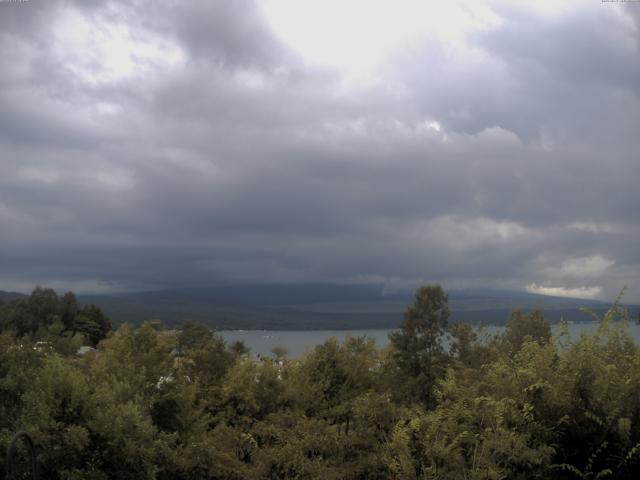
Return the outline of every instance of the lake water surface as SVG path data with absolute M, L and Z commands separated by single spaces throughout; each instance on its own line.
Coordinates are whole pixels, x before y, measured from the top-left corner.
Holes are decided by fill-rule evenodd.
M 330 337 L 335 337 L 342 342 L 348 336 L 365 336 L 373 338 L 379 348 L 388 345 L 388 333 L 394 330 L 387 329 L 371 330 L 328 330 L 306 331 L 290 331 L 244 330 L 222 331 L 216 332 L 229 342 L 242 340 L 253 355 L 272 356 L 271 350 L 277 346 L 287 347 L 289 356 L 297 356 L 303 354 L 307 351 L 312 350 L 314 346 L 322 343 Z M 577 338 L 581 332 L 594 331 L 598 325 L 595 321 L 588 323 L 579 323 L 567 325 L 571 338 Z M 480 335 L 491 335 L 501 332 L 505 327 L 493 326 L 485 326 L 479 329 Z M 636 341 L 640 344 L 640 326 L 634 323 L 629 325 L 629 331 Z M 552 325 L 552 331 L 555 335 L 558 331 L 559 325 Z

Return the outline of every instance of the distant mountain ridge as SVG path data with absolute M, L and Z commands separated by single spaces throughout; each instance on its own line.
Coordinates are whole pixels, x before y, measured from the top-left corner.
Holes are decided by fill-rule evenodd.
M 246 329 L 285 330 L 361 329 L 382 328 L 394 328 L 400 325 L 404 311 L 413 301 L 413 292 L 405 291 L 386 293 L 381 285 L 363 284 L 359 285 L 315 284 L 231 285 L 105 295 L 79 295 L 80 302 L 97 304 L 111 317 L 115 324 L 126 322 L 137 323 L 152 319 L 160 320 L 167 326 L 174 326 L 187 319 L 203 322 L 219 330 Z M 471 323 L 500 325 L 506 321 L 513 310 L 525 310 L 542 309 L 551 323 L 563 319 L 576 322 L 591 320 L 580 308 L 586 307 L 598 314 L 603 314 L 612 304 L 601 301 L 549 296 L 523 292 L 483 289 L 470 290 L 452 290 L 448 293 L 452 321 L 466 321 Z M 626 305 L 633 320 L 638 317 L 639 306 Z
M 14 300 L 21 298 L 25 298 L 27 295 L 22 294 L 17 292 L 13 292 L 0 290 L 0 301 L 5 302 L 6 302 Z

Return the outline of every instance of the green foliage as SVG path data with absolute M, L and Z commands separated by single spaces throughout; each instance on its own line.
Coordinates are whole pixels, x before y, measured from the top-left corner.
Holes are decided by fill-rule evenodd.
M 185 321 L 180 325 L 177 341 L 177 347 L 182 351 L 187 351 L 202 348 L 208 344 L 212 340 L 214 335 L 211 329 L 200 323 L 191 321 Z
M 389 336 L 391 343 L 395 350 L 394 357 L 397 368 L 397 379 L 402 382 L 397 386 L 397 391 L 402 392 L 404 398 L 422 403 L 428 406 L 433 406 L 434 401 L 433 390 L 436 381 L 444 371 L 441 359 L 443 353 L 442 338 L 446 330 L 449 314 L 448 297 L 439 285 L 426 285 L 417 290 L 414 304 L 405 313 L 400 331 L 392 332 Z
M 45 357 L 41 352 L 32 348 L 31 344 L 17 340 L 9 332 L 0 334 L 0 432 L 5 430 L 14 431 L 18 430 L 17 419 L 23 410 L 23 396 L 30 387 L 34 378 L 41 368 Z M 0 443 L 0 448 L 7 445 L 4 443 Z M 3 447 L 0 451 L 4 451 Z
M 407 310 L 402 327 L 385 350 L 378 350 L 371 338 L 329 339 L 300 358 L 287 358 L 285 349 L 274 350 L 274 358 L 259 358 L 230 345 L 203 325 L 187 321 L 176 331 L 166 331 L 152 321 L 135 328 L 126 324 L 100 341 L 97 353 L 81 356 L 73 355 L 79 342 L 91 333 L 84 318 L 92 317 L 99 326 L 100 313 L 77 305 L 72 293 L 59 297 L 41 288 L 28 299 L 1 305 L 4 330 L 0 335 L 0 449 L 5 449 L 13 431 L 27 429 L 37 442 L 42 479 L 149 479 L 170 480 L 346 479 L 355 480 L 412 479 L 632 479 L 640 475 L 640 350 L 629 334 L 625 312 L 616 305 L 600 321 L 598 330 L 573 339 L 550 336 L 550 328 L 540 312 L 513 314 L 503 334 L 484 340 L 466 324 L 447 325 L 447 297 L 439 286 L 419 288 L 414 305 Z M 451 336 L 448 351 L 443 345 L 444 334 Z
M 546 321 L 541 311 L 536 310 L 526 315 L 519 311 L 512 312 L 511 318 L 507 322 L 504 334 L 501 339 L 505 344 L 504 349 L 515 353 L 522 345 L 526 341 L 533 340 L 541 344 L 545 344 L 549 342 L 551 338 L 551 328 L 549 322 Z
M 5 331 L 11 332 L 17 337 L 28 337 L 32 340 L 54 340 L 61 353 L 68 354 L 71 347 L 86 343 L 95 346 L 111 332 L 111 321 L 96 305 L 79 306 L 74 293 L 68 292 L 59 298 L 54 290 L 37 287 L 28 298 L 18 299 L 5 304 L 0 304 L 0 332 Z M 57 339 L 71 339 L 67 342 Z
M 249 349 L 245 344 L 243 341 L 235 341 L 229 346 L 229 350 L 236 356 L 241 357 L 248 354 L 250 350 Z

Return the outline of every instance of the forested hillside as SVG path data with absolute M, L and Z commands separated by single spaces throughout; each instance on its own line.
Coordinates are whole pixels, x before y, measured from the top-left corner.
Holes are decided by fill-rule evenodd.
M 4 451 L 14 432 L 26 429 L 36 442 L 42 479 L 553 479 L 637 478 L 640 470 L 640 349 L 627 333 L 625 311 L 616 304 L 600 321 L 599 330 L 570 342 L 565 334 L 552 339 L 549 325 L 541 312 L 513 313 L 503 333 L 481 343 L 469 325 L 449 322 L 448 296 L 437 285 L 419 288 L 388 348 L 381 350 L 367 337 L 348 338 L 343 344 L 331 338 L 301 358 L 289 358 L 285 348 L 276 348 L 270 358 L 255 358 L 240 344 L 229 345 L 205 326 L 187 321 L 177 330 L 164 330 L 157 321 L 108 331 L 109 320 L 93 307 L 78 308 L 70 294 L 61 297 L 40 288 L 30 298 L 13 301 L 0 307 L 0 451 Z M 97 351 L 77 356 L 77 345 L 97 343 Z M 451 335 L 452 347 L 446 351 L 441 340 Z

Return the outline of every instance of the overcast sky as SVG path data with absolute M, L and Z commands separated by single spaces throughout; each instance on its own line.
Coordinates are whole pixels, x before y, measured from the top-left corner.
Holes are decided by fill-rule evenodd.
M 89 293 L 228 282 L 377 282 L 395 288 L 440 281 L 446 288 L 493 287 L 609 299 L 628 283 L 627 300 L 640 302 L 640 3 L 592 0 L 543 2 L 378 0 L 154 1 L 0 1 L 0 289 L 28 291 L 37 284 Z

